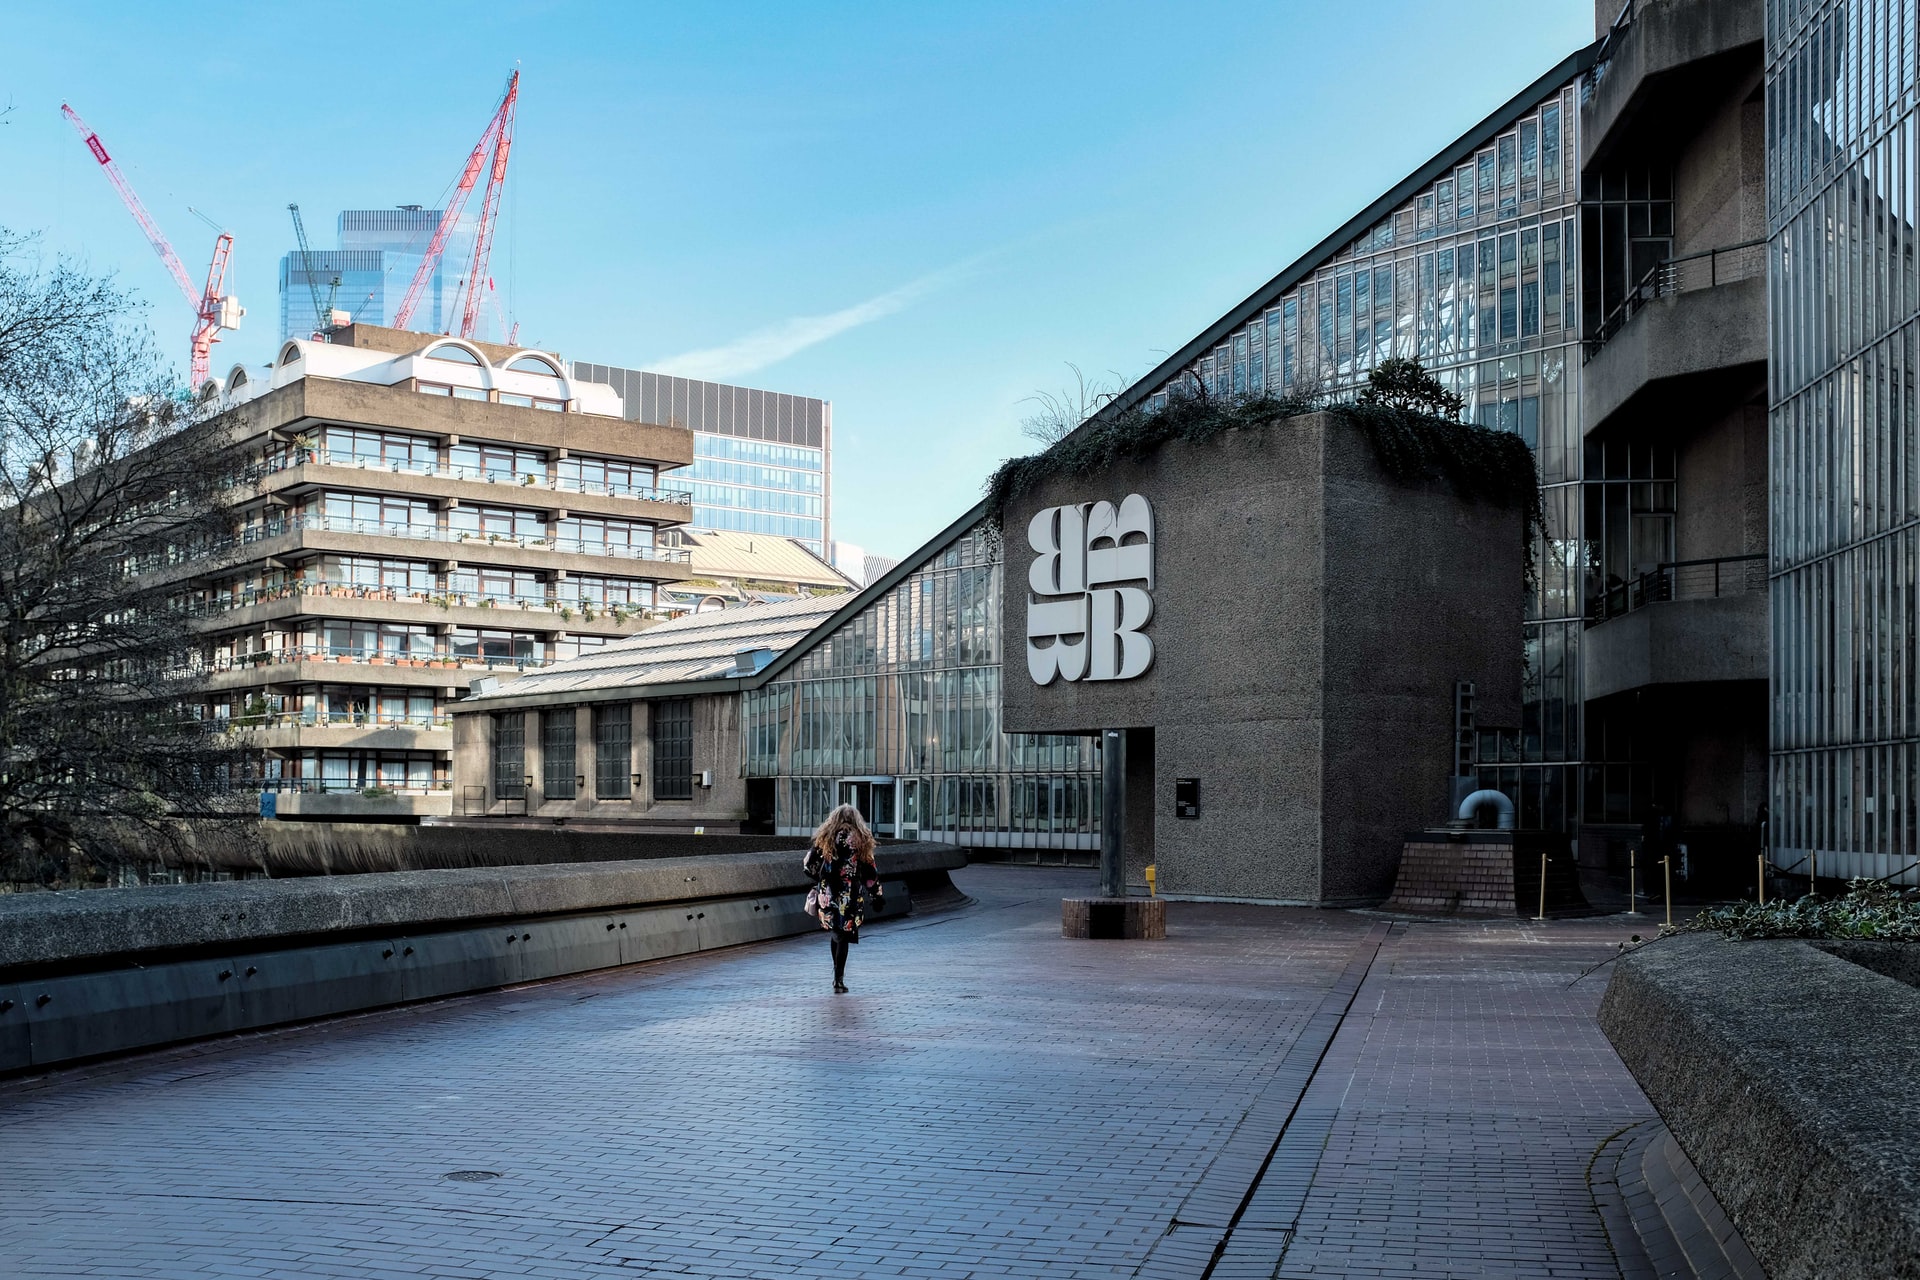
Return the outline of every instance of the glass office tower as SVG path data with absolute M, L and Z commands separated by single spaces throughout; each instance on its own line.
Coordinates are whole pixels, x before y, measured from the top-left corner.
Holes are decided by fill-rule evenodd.
M 1811 854 L 1821 876 L 1891 876 L 1920 857 L 1913 810 L 1920 799 L 1920 700 L 1916 577 L 1920 570 L 1920 441 L 1916 440 L 1915 381 L 1920 368 L 1920 281 L 1916 281 L 1916 205 L 1920 203 L 1920 135 L 1916 134 L 1915 6 L 1911 0 L 1768 0 L 1766 158 L 1770 271 L 1771 612 L 1772 616 L 1771 843 L 1776 866 L 1806 874 Z
M 675 473 L 673 483 L 694 491 L 693 527 L 773 535 L 796 539 L 824 558 L 831 558 L 830 512 L 832 404 L 819 399 L 575 361 L 575 377 L 612 384 L 622 396 L 628 420 L 687 425 L 695 432 L 695 460 L 691 468 Z
M 1413 356 L 1463 397 L 1476 423 L 1520 434 L 1536 452 L 1549 545 L 1538 549 L 1538 582 L 1527 604 L 1523 724 L 1508 731 L 1479 734 L 1480 779 L 1516 798 L 1522 827 L 1566 830 L 1579 820 L 1582 749 L 1580 654 L 1583 609 L 1582 456 L 1578 389 L 1581 360 L 1578 254 L 1578 80 L 1592 60 L 1589 50 L 1568 59 L 1291 267 L 1116 402 L 1158 404 L 1183 380 L 1199 379 L 1215 397 L 1316 387 L 1338 398 L 1352 395 L 1379 360 Z
M 279 274 L 280 340 L 308 337 L 324 328 L 327 300 L 362 323 L 390 325 L 440 222 L 441 211 L 407 206 L 388 209 L 342 211 L 337 218 L 338 249 L 315 249 L 307 260 L 296 250 L 282 255 Z M 447 263 L 454 262 L 454 281 L 470 247 L 470 237 L 454 236 L 431 275 L 409 328 L 425 332 L 444 332 L 445 305 L 451 301 Z

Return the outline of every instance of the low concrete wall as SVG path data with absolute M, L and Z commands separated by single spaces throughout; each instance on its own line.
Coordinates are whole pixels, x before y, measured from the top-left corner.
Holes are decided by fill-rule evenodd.
M 1913 1088 L 1914 1065 L 1920 1062 L 1920 989 L 1847 961 L 1819 946 L 1797 941 L 1730 941 L 1714 936 L 1683 936 L 1662 941 L 1620 961 L 1600 1009 L 1601 1026 L 1773 1280 L 1811 1280 L 1833 1276 L 1920 1277 L 1920 1096 Z M 1915 972 L 1911 957 L 1881 954 L 1879 968 Z
M 0 1074 L 35 1069 L 111 1053 L 467 992 L 816 930 L 800 906 L 807 886 L 797 850 L 710 858 L 419 872 L 23 895 L 0 898 Z M 957 898 L 947 874 L 966 860 L 949 845 L 913 844 L 887 847 L 878 856 L 889 918 L 909 912 L 916 897 L 942 901 Z
M 201 839 L 201 830 L 183 829 L 177 845 L 156 845 L 155 856 L 169 866 L 264 873 L 274 877 L 637 860 L 801 849 L 805 838 L 720 832 L 694 834 L 689 824 L 654 830 L 641 826 L 614 827 L 583 821 L 558 825 L 547 819 L 431 824 L 270 820 L 256 825 L 258 839 Z

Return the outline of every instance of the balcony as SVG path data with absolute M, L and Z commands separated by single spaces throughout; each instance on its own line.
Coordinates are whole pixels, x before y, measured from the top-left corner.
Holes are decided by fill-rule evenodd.
M 469 502 L 508 502 L 549 508 L 559 506 L 593 514 L 630 516 L 667 524 L 692 520 L 692 491 L 667 487 L 581 481 L 539 473 L 446 464 L 400 463 L 307 447 L 296 447 L 233 474 L 232 483 L 261 492 L 286 492 L 327 485 L 433 497 L 454 496 Z
M 1769 672 L 1769 618 L 1765 555 L 1740 556 L 1666 563 L 1630 582 L 1614 587 L 1590 603 L 1588 625 L 1582 640 L 1584 695 L 1588 700 L 1655 685 L 1767 680 Z
M 183 602 L 178 606 L 188 618 L 213 621 L 217 630 L 300 616 L 323 616 L 337 619 L 421 622 L 423 606 L 441 611 L 434 619 L 472 627 L 530 626 L 536 630 L 584 630 L 596 634 L 625 634 L 670 615 L 672 611 L 637 604 L 596 602 L 529 594 L 449 591 L 440 586 L 424 589 L 299 581 L 270 587 L 249 587 L 208 598 Z
M 1601 164 L 1617 153 L 1696 132 L 1717 103 L 1747 77 L 1757 74 L 1763 62 L 1764 5 L 1757 0 L 1629 0 L 1606 38 L 1599 57 L 1583 88 L 1582 170 Z
M 510 678 L 523 671 L 551 665 L 551 658 L 437 653 L 422 655 L 332 649 L 326 645 L 285 647 L 261 652 L 194 659 L 167 672 L 171 678 L 191 682 L 208 692 L 309 683 L 325 683 L 442 689 L 458 686 L 486 675 Z
M 1607 317 L 1586 344 L 1582 384 L 1583 431 L 1590 435 L 1623 413 L 1640 412 L 1658 399 L 1665 411 L 1756 390 L 1763 384 L 1767 357 L 1766 241 L 1749 241 L 1665 261 L 1653 267 Z

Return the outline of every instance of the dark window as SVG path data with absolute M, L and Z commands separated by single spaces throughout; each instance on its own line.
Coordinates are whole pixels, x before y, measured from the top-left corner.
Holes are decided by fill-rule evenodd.
M 525 780 L 525 742 L 524 713 L 517 712 L 494 715 L 493 774 L 495 796 L 500 799 L 521 800 L 526 799 Z
M 541 740 L 543 763 L 543 800 L 573 799 L 576 795 L 575 712 L 571 707 L 561 710 L 541 713 Z
M 631 796 L 631 704 L 596 707 L 592 716 L 596 758 L 595 796 L 600 799 L 625 799 Z
M 692 798 L 692 713 L 690 700 L 681 699 L 653 703 L 651 728 L 653 795 L 655 800 L 688 800 Z

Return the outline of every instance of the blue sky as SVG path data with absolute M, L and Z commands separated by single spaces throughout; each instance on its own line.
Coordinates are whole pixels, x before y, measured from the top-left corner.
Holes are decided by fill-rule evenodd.
M 997 460 L 1030 449 L 1018 430 L 1026 396 L 1067 382 L 1069 361 L 1101 379 L 1139 375 L 1592 34 L 1588 0 L 1297 3 L 641 4 L 110 4 L 10 5 L 1 34 L 0 226 L 40 232 L 45 250 L 73 254 L 140 291 L 165 348 L 183 362 L 191 314 L 57 108 L 67 100 L 98 130 L 195 276 L 203 272 L 213 233 L 188 210 L 201 208 L 236 234 L 232 284 L 253 315 L 215 350 L 214 368 L 272 358 L 277 260 L 293 243 L 285 205 L 298 201 L 324 247 L 337 209 L 434 202 L 451 183 L 516 61 L 524 77 L 512 168 L 492 269 L 527 342 L 595 361 L 676 371 L 831 399 L 835 415 L 835 536 L 901 556 L 972 504 Z

